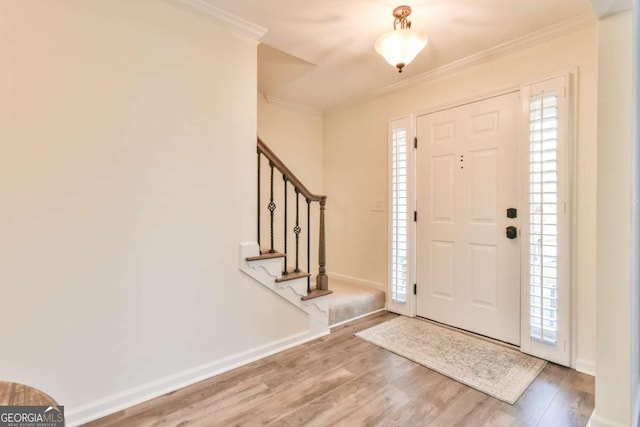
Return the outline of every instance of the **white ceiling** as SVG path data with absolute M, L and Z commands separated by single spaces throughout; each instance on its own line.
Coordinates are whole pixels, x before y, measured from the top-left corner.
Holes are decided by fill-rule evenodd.
M 259 50 L 259 90 L 266 96 L 322 110 L 362 98 L 376 91 L 513 40 L 541 30 L 593 16 L 590 0 L 414 0 L 407 2 L 399 0 L 206 0 L 208 4 L 268 29 Z M 400 74 L 375 52 L 373 45 L 378 36 L 393 28 L 392 9 L 401 4 L 408 4 L 414 9 L 410 18 L 413 27 L 427 33 L 431 41 L 412 63 Z

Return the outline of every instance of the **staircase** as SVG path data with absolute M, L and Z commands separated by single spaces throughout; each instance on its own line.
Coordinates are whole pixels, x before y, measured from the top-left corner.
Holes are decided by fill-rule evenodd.
M 313 290 L 308 292 L 307 280 L 311 274 L 307 273 L 290 273 L 287 278 L 282 275 L 282 263 L 285 255 L 281 253 L 261 253 L 257 244 L 253 242 L 240 244 L 240 270 L 285 299 L 290 303 L 309 315 L 309 328 L 311 333 L 316 334 L 328 333 L 329 324 L 329 303 L 327 296 L 330 292 L 324 294 L 320 296 L 309 298 L 309 294 L 313 296 Z
M 385 305 L 385 293 L 381 291 L 370 287 L 360 286 L 344 281 L 332 279 L 332 293 L 322 298 L 308 298 L 306 288 L 307 273 L 291 274 L 287 278 L 281 277 L 283 254 L 279 253 L 273 254 L 266 253 L 259 255 L 258 245 L 254 243 L 242 243 L 240 247 L 240 260 L 241 270 L 310 315 L 312 333 L 326 332 L 328 328 L 337 326 L 350 321 L 384 309 Z
M 332 295 L 326 270 L 325 226 L 326 196 L 313 194 L 307 188 L 263 141 L 257 139 L 257 241 L 240 243 L 240 270 L 282 297 L 295 306 L 308 314 L 310 332 L 317 334 L 328 333 L 329 327 L 384 308 L 384 292 L 363 288 L 346 283 L 337 282 L 336 286 L 340 293 Z M 311 270 L 312 246 L 315 236 L 311 232 L 317 218 L 317 243 L 318 271 L 313 282 Z M 317 217 L 311 214 L 317 211 Z

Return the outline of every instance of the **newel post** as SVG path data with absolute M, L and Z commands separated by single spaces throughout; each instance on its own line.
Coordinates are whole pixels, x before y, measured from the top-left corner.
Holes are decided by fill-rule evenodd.
M 326 197 L 323 197 L 320 201 L 319 237 L 319 273 L 316 278 L 316 288 L 319 290 L 328 290 L 328 277 L 326 274 L 326 256 L 325 233 L 325 215 Z

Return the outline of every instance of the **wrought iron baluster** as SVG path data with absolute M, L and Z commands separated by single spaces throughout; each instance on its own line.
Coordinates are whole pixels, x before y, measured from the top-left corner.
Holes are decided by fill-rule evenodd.
M 311 248 L 310 239 L 311 222 L 310 213 L 310 206 L 311 200 L 307 198 L 306 200 L 307 202 L 307 273 L 311 273 L 310 264 L 310 246 Z M 310 276 L 307 276 L 307 293 L 311 293 Z
M 268 207 L 270 214 L 270 248 L 269 253 L 275 253 L 274 244 L 274 213 L 276 206 L 273 200 L 274 200 L 274 164 L 271 160 L 269 163 L 270 169 L 270 201 Z
M 261 152 L 259 148 L 257 148 L 257 241 L 260 252 L 261 250 Z
M 263 239 L 261 226 L 264 222 L 261 217 L 263 206 L 258 212 L 258 245 L 263 240 L 270 238 L 270 245 L 264 249 L 266 253 L 277 253 L 275 247 L 275 233 L 280 231 L 275 229 L 276 196 L 280 201 L 280 194 L 275 194 L 274 183 L 274 172 L 276 168 L 283 178 L 284 192 L 283 199 L 286 206 L 283 214 L 284 226 L 284 249 L 280 248 L 284 253 L 285 262 L 282 275 L 290 274 L 292 270 L 296 273 L 301 273 L 304 266 L 304 260 L 300 260 L 301 242 L 302 225 L 304 212 L 300 211 L 300 199 L 306 200 L 307 206 L 307 230 L 306 234 L 307 268 L 307 295 L 301 298 L 305 300 L 332 293 L 328 289 L 328 280 L 326 263 L 325 221 L 327 196 L 313 194 L 306 187 L 289 169 L 275 153 L 258 138 L 258 186 L 257 200 L 259 204 L 268 198 L 268 208 L 270 216 L 270 225 L 269 236 Z M 315 280 L 315 289 L 312 293 L 311 274 L 311 229 L 312 225 L 311 206 L 312 202 L 318 202 L 319 206 L 318 264 L 318 270 Z M 289 183 L 295 191 L 296 202 L 295 225 L 289 230 L 288 198 Z M 268 162 L 270 169 L 270 195 L 262 194 L 264 185 L 262 181 L 262 164 Z M 288 239 L 292 230 L 295 237 L 295 260 L 289 272 L 288 260 L 292 257 L 288 253 L 289 244 Z M 263 160 L 261 156 L 267 159 Z
M 295 268 L 294 272 L 298 273 L 300 272 L 299 265 L 299 237 L 301 230 L 299 223 L 299 190 L 296 186 L 295 190 L 296 196 L 296 224 L 294 228 L 295 240 Z
M 288 199 L 287 195 L 288 185 L 288 179 L 286 175 L 283 175 L 284 187 L 284 268 L 283 275 L 289 275 L 288 268 L 288 258 L 287 260 L 288 253 L 287 244 L 288 226 L 287 221 L 288 223 Z

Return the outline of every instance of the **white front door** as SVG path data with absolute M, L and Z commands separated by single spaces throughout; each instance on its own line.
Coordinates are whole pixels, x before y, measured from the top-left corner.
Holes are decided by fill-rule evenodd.
M 516 345 L 520 345 L 520 252 L 518 211 L 507 213 L 508 209 L 519 209 L 519 177 L 517 135 L 517 120 L 520 106 L 518 93 L 515 92 L 417 117 L 416 183 L 417 223 L 416 247 L 417 279 L 417 315 Z

